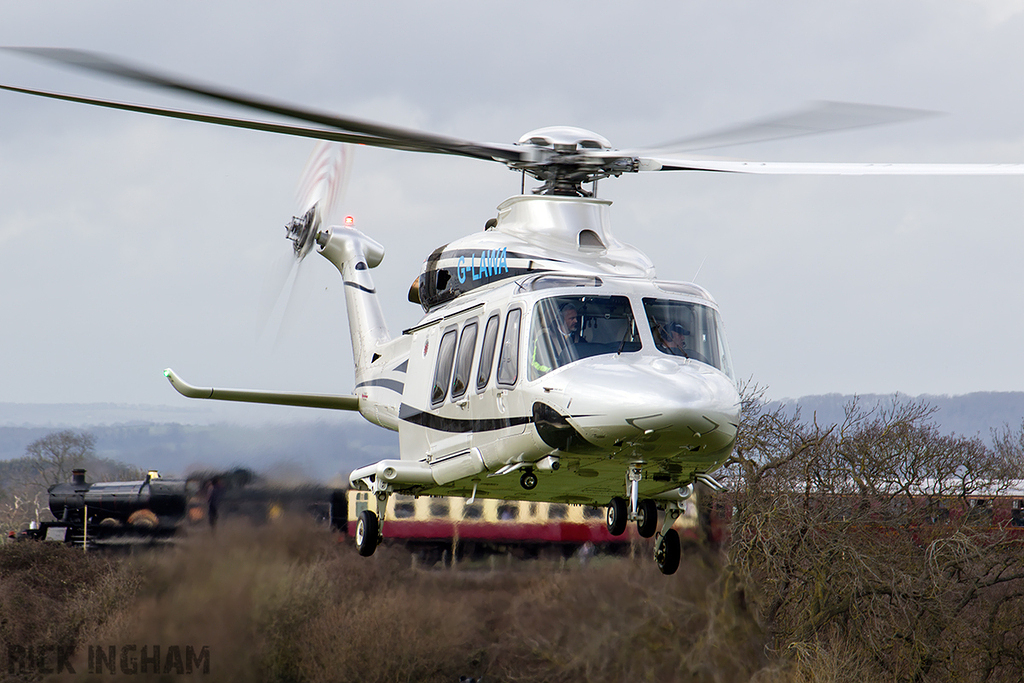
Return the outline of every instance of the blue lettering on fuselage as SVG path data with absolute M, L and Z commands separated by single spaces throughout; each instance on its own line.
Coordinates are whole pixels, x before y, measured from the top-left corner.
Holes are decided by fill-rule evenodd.
M 469 267 L 466 263 L 466 256 L 461 256 L 458 261 L 457 274 L 460 283 L 465 283 L 468 275 L 475 282 L 503 273 L 509 272 L 507 261 L 507 247 L 497 250 L 486 250 L 482 252 L 471 254 Z

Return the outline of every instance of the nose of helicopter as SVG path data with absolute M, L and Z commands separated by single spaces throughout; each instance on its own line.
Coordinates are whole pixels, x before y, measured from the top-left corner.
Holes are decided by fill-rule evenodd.
M 538 402 L 547 404 L 559 414 L 591 445 L 610 450 L 642 446 L 648 457 L 659 454 L 675 455 L 681 452 L 717 452 L 730 448 L 735 440 L 740 414 L 740 398 L 734 383 L 728 376 L 708 365 L 687 359 L 613 356 L 602 356 L 582 360 L 552 374 L 550 382 L 542 382 Z M 568 397 L 563 403 L 558 400 L 561 396 Z

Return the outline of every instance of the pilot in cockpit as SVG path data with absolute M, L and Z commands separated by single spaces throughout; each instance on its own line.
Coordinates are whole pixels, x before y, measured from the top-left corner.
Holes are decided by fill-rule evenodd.
M 576 336 L 578 329 L 578 324 L 579 318 L 577 308 L 573 303 L 569 302 L 564 304 L 560 309 L 561 319 L 561 323 L 559 326 L 559 331 L 566 342 L 570 344 L 577 342 Z
M 556 313 L 553 306 L 549 308 L 543 305 L 548 302 L 542 302 L 539 307 L 538 324 L 534 328 L 531 356 L 531 375 L 535 378 L 576 359 L 575 346 L 578 341 L 579 315 L 575 302 L 563 302 L 558 308 Z

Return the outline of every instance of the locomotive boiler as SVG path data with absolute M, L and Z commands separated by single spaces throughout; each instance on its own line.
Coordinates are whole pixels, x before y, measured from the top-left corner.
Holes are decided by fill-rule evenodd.
M 132 481 L 86 483 L 84 469 L 75 469 L 70 483 L 57 484 L 49 488 L 49 508 L 55 519 L 71 526 L 80 526 L 84 523 L 114 527 L 129 525 L 147 528 L 174 527 L 184 518 L 186 511 L 188 481 L 183 479 L 161 479 L 155 471 L 149 472 L 144 480 Z

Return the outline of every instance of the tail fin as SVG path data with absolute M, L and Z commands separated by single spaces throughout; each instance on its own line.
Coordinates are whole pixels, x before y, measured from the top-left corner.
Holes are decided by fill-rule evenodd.
M 361 376 L 368 368 L 380 346 L 391 340 L 369 269 L 378 266 L 384 257 L 384 247 L 352 227 L 350 219 L 346 219 L 346 226 L 334 226 L 321 230 L 316 237 L 317 250 L 337 267 L 345 284 L 345 294 L 357 381 L 361 381 Z

